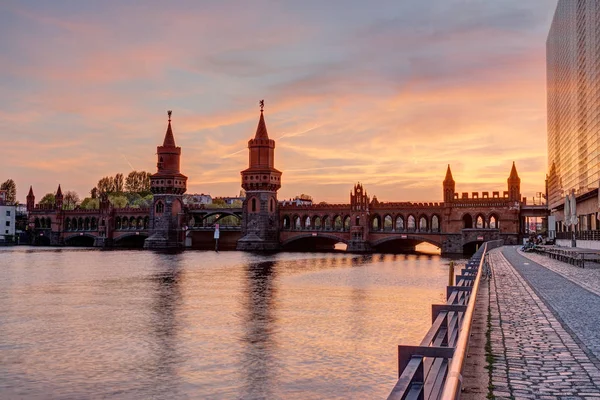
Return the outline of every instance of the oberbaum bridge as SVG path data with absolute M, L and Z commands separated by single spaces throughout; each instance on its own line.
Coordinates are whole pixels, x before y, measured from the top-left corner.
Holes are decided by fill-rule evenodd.
M 171 111 L 163 144 L 157 147 L 157 172 L 150 177 L 153 202 L 152 208 L 114 208 L 105 193 L 100 194 L 99 208 L 92 210 L 63 210 L 63 195 L 59 184 L 54 205 L 36 204 L 32 187 L 27 195 L 28 224 L 34 235 L 34 243 L 42 245 L 75 245 L 105 248 L 118 247 L 143 247 L 149 249 L 169 249 L 184 248 L 213 249 L 215 225 L 226 216 L 240 219 L 237 226 L 220 227 L 219 248 L 250 251 L 306 250 L 332 250 L 337 243 L 345 243 L 349 252 L 410 252 L 423 242 L 439 247 L 441 254 L 471 252 L 484 241 L 502 239 L 505 244 L 517 244 L 526 231 L 526 217 L 547 217 L 546 206 L 527 205 L 520 193 L 520 181 L 514 162 L 508 178 L 506 191 L 462 193 L 458 195 L 449 165 L 442 184 L 443 202 L 379 202 L 375 195 L 371 198 L 361 184 L 354 185 L 348 204 L 324 204 L 298 205 L 278 202 L 277 193 L 282 183 L 282 172 L 274 168 L 275 141 L 268 137 L 262 101 L 255 137 L 248 141 L 249 165 L 241 174 L 241 185 L 247 194 L 241 208 L 207 208 L 202 205 L 184 205 L 183 196 L 187 187 L 187 177 L 180 172 L 181 148 L 176 146 L 171 124 Z

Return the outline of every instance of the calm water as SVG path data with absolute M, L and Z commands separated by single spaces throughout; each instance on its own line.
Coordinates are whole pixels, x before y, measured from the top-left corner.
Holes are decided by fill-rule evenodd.
M 393 386 L 397 375 L 396 344 L 417 344 L 430 326 L 430 303 L 443 302 L 448 261 L 440 256 L 320 254 L 285 253 L 265 256 L 236 252 L 191 252 L 168 254 L 139 251 L 106 251 L 20 247 L 0 249 L 0 398 L 56 398 L 73 399 L 106 397 L 143 399 L 188 398 L 215 399 L 274 399 L 385 398 Z

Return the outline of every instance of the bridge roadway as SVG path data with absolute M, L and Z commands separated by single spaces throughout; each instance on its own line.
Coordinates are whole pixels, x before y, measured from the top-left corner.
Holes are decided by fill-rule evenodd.
M 493 394 L 498 398 L 517 398 L 568 399 L 600 398 L 600 273 L 600 269 L 588 268 L 584 269 L 539 255 L 517 252 L 517 246 L 506 246 L 490 254 L 493 273 L 493 278 L 490 285 L 491 349 L 494 359 L 492 373 Z

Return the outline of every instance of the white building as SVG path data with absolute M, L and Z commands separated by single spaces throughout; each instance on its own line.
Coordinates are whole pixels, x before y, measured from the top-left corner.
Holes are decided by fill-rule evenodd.
M 10 238 L 11 241 L 14 240 L 15 230 L 16 210 L 16 206 L 0 205 L 0 242 L 6 242 Z M 6 237 L 9 236 L 9 238 Z

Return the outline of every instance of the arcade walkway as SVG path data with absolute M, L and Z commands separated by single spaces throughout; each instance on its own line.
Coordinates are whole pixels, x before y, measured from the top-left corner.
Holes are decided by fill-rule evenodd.
M 490 338 L 493 367 L 491 374 L 494 394 L 497 398 L 579 399 L 600 397 L 600 269 L 583 269 L 535 254 L 517 252 L 515 245 L 491 251 L 490 258 L 493 274 L 489 287 L 489 298 L 491 330 Z

